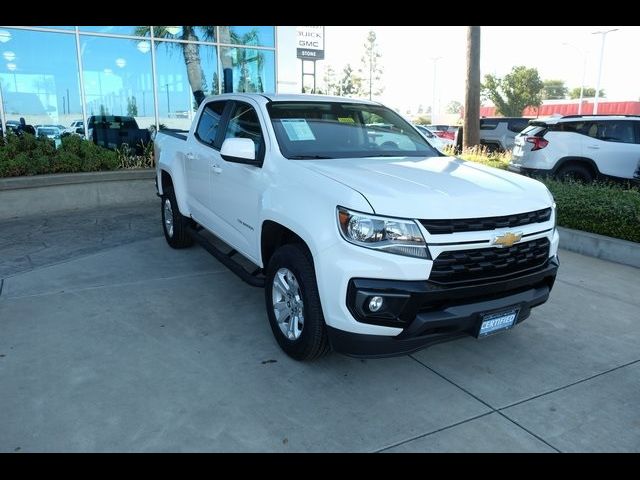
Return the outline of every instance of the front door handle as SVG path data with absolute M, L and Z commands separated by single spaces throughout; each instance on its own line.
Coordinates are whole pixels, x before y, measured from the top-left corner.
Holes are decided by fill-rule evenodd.
M 588 148 L 591 149 L 598 149 L 601 147 L 594 145 L 589 145 Z
M 212 164 L 212 171 L 217 174 L 223 173 L 222 172 L 222 168 L 217 164 Z
M 192 152 L 188 152 L 186 155 L 186 158 L 189 160 L 193 160 L 195 157 L 193 153 Z

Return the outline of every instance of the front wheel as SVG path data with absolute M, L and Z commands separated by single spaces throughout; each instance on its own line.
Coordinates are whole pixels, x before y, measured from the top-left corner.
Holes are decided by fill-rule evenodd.
M 316 281 L 314 268 L 308 250 L 300 244 L 289 244 L 280 248 L 273 254 L 266 271 L 265 297 L 268 317 L 272 331 L 280 347 L 291 357 L 297 360 L 313 360 L 326 354 L 330 349 Z

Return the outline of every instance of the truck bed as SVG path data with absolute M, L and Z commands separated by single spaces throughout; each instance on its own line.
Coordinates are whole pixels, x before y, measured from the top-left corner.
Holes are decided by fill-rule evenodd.
M 172 129 L 160 129 L 159 132 L 160 133 L 174 137 L 181 140 L 186 141 L 188 136 L 188 130 Z

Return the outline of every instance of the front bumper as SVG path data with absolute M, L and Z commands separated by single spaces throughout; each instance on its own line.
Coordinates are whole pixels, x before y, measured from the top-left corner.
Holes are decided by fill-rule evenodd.
M 400 281 L 373 279 L 351 279 L 347 303 L 353 303 L 358 291 L 365 291 L 367 295 L 380 295 L 407 299 L 400 305 L 396 320 L 388 319 L 386 325 L 404 328 L 397 336 L 374 335 L 349 332 L 328 326 L 329 338 L 334 351 L 357 357 L 384 357 L 411 353 L 430 345 L 470 335 L 476 336 L 481 322 L 481 315 L 517 307 L 519 311 L 516 323 L 524 321 L 529 315 L 532 308 L 546 302 L 553 286 L 559 264 L 558 258 L 554 255 L 544 267 L 526 275 L 466 286 L 444 287 L 428 281 Z M 353 311 L 356 317 L 360 312 Z

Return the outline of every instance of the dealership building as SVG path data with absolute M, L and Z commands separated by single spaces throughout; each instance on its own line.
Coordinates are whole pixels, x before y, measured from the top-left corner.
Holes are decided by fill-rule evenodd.
M 297 57 L 297 30 L 294 26 L 39 26 L 0 26 L 0 120 L 10 125 L 24 118 L 27 124 L 69 126 L 72 122 L 84 120 L 93 115 L 111 115 L 134 116 L 142 129 L 154 126 L 188 129 L 200 99 L 227 91 L 296 93 L 301 91 L 302 63 Z

